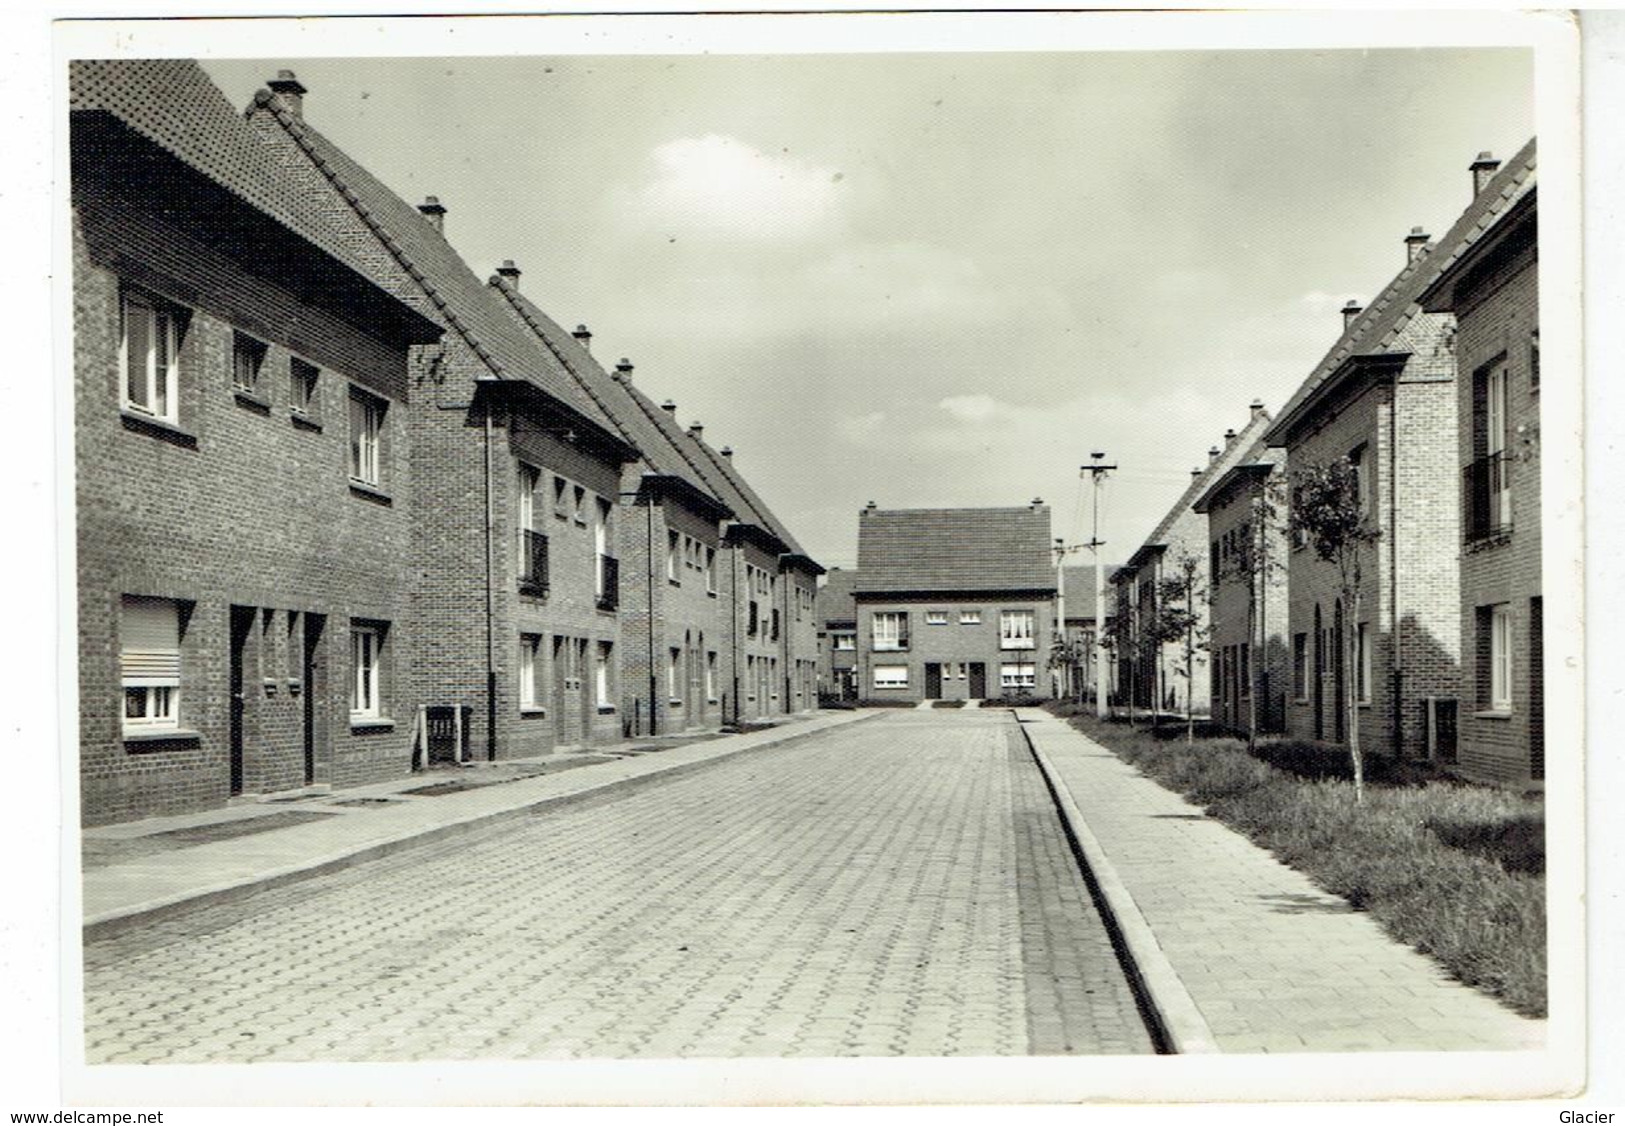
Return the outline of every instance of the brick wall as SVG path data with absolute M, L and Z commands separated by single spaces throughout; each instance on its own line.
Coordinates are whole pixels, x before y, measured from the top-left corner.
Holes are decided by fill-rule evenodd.
M 860 698 L 919 700 L 927 699 L 926 664 L 954 665 L 951 677 L 943 670 L 940 699 L 973 699 L 972 665 L 981 664 L 986 680 L 982 698 L 1003 696 L 1001 665 L 1033 665 L 1033 698 L 1042 700 L 1052 695 L 1048 664 L 1054 619 L 1054 600 L 988 592 L 985 597 L 968 598 L 927 595 L 859 595 L 857 599 L 858 694 Z M 909 614 L 909 650 L 898 652 L 875 649 L 872 623 L 875 613 L 901 612 Z M 1033 646 L 1027 649 L 1004 649 L 1001 645 L 1001 616 L 1002 611 L 1026 611 L 1034 615 Z M 907 687 L 876 688 L 874 666 L 908 666 Z M 927 624 L 927 612 L 945 611 L 946 624 Z M 969 625 L 960 620 L 967 611 L 979 614 L 980 621 Z
M 1210 686 L 1214 721 L 1242 733 L 1248 729 L 1249 712 L 1244 690 L 1257 691 L 1258 698 L 1252 701 L 1259 732 L 1277 731 L 1284 728 L 1290 669 L 1290 640 L 1288 636 L 1287 539 L 1284 529 L 1286 514 L 1282 506 L 1272 526 L 1266 524 L 1263 549 L 1255 549 L 1255 573 L 1244 573 L 1222 556 L 1219 574 L 1210 582 L 1211 648 L 1214 671 Z M 1251 478 L 1232 487 L 1210 507 L 1208 514 L 1210 545 L 1219 545 L 1226 535 L 1247 539 L 1259 535 L 1253 514 L 1265 485 Z M 1249 587 L 1254 592 L 1250 611 Z

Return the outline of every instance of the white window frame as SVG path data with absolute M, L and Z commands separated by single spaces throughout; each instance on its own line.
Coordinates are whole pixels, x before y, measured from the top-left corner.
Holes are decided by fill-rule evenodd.
M 909 666 L 905 664 L 898 665 L 888 664 L 877 664 L 872 667 L 873 687 L 877 690 L 890 690 L 907 689 L 909 685 Z
M 321 367 L 299 357 L 290 357 L 289 366 L 290 410 L 302 416 L 311 417 L 316 414 Z
M 376 719 L 382 715 L 381 688 L 383 629 L 380 625 L 351 623 L 351 654 L 352 676 L 350 713 L 352 720 Z
M 678 532 L 668 530 L 668 548 L 666 560 L 666 574 L 669 582 L 680 584 L 680 579 L 678 561 L 678 555 L 680 544 L 680 537 Z
M 250 335 L 239 330 L 233 330 L 232 373 L 234 388 L 252 395 L 260 394 L 260 379 L 268 348 L 265 343 Z
M 544 707 L 540 687 L 540 674 L 541 668 L 540 653 L 542 642 L 542 635 L 522 634 L 520 638 L 519 657 L 519 707 L 525 711 L 541 711 Z
M 947 610 L 927 610 L 925 613 L 925 623 L 928 625 L 939 625 L 946 626 L 949 622 L 949 615 Z
M 1034 610 L 1001 610 L 1000 615 L 1000 650 L 1027 650 L 1036 648 L 1036 614 Z
M 832 649 L 837 652 L 856 651 L 856 633 L 832 633 Z
M 717 691 L 717 664 L 718 656 L 715 651 L 707 651 L 706 655 L 705 676 L 705 689 L 707 702 L 716 702 L 718 698 Z
M 890 611 L 879 611 L 872 614 L 872 637 L 873 649 L 878 652 L 899 652 L 906 651 L 901 643 L 902 625 L 906 617 L 906 612 Z
M 680 684 L 680 664 L 683 650 L 671 647 L 668 651 L 667 674 L 667 695 L 669 700 L 677 702 L 680 698 L 679 688 Z
M 121 408 L 174 424 L 178 418 L 178 360 L 179 329 L 177 312 L 142 292 L 125 290 L 120 297 L 120 351 L 119 368 Z M 144 356 L 134 358 L 130 351 L 130 326 L 137 317 L 145 322 L 146 347 Z M 131 397 L 131 363 L 139 363 L 140 400 Z
M 1510 603 L 1500 603 L 1490 607 L 1490 710 L 1509 714 L 1513 706 L 1513 626 L 1512 607 Z
M 536 530 L 535 509 L 535 494 L 540 485 L 542 475 L 540 469 L 521 461 L 519 465 L 518 485 L 517 526 L 521 532 Z
M 123 727 L 127 734 L 178 729 L 181 681 L 180 604 L 168 599 L 127 597 L 122 600 L 120 618 L 121 640 L 121 668 Z M 146 628 L 137 631 L 134 619 L 139 616 L 151 619 Z M 131 700 L 140 700 L 138 714 L 131 715 Z M 145 642 L 138 646 L 130 645 L 131 640 Z
M 708 593 L 713 594 L 717 593 L 715 564 L 716 550 L 708 546 L 705 550 L 705 569 L 706 589 Z
M 1496 363 L 1487 374 L 1485 383 L 1486 409 L 1485 453 L 1489 456 L 1501 455 L 1503 463 L 1496 470 L 1496 479 L 1500 486 L 1491 497 L 1493 524 L 1503 528 L 1511 524 L 1511 504 L 1510 473 L 1504 464 L 1507 447 L 1507 434 L 1509 399 L 1509 381 L 1507 365 L 1504 360 Z
M 1036 664 L 1032 662 L 1000 663 L 1000 687 L 1005 690 L 1024 688 L 1032 689 L 1036 687 Z
M 1369 515 L 1371 511 L 1372 490 L 1367 456 L 1369 448 L 1367 444 L 1362 444 L 1350 452 L 1348 460 L 1355 476 L 1357 509 L 1363 515 Z
M 961 610 L 959 616 L 959 622 L 963 625 L 980 625 L 982 620 L 980 609 L 975 610 Z
M 608 642 L 597 642 L 595 654 L 595 695 L 598 709 L 607 709 L 613 707 L 610 695 L 610 676 L 611 648 Z
M 381 483 L 381 452 L 383 425 L 386 409 L 384 401 L 362 389 L 352 386 L 350 394 L 349 413 L 350 441 L 349 471 L 351 480 L 377 489 Z
M 595 597 L 602 597 L 606 590 L 606 568 L 604 560 L 608 556 L 610 508 L 609 502 L 600 497 L 595 497 L 592 508 L 594 523 L 593 528 L 595 556 Z

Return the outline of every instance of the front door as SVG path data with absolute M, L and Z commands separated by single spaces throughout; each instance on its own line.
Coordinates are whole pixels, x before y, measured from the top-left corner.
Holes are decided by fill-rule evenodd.
M 232 606 L 230 612 L 229 669 L 229 795 L 242 795 L 244 786 L 245 696 L 245 652 L 257 611 L 250 607 Z
M 925 666 L 925 699 L 930 700 L 940 700 L 942 696 L 942 671 L 940 663 L 928 662 Z
M 317 781 L 317 762 L 322 733 L 318 726 L 321 715 L 318 711 L 317 701 L 325 690 L 325 672 L 321 666 L 320 640 L 325 624 L 325 616 L 306 613 L 301 616 L 302 635 L 301 686 L 304 694 L 302 704 L 302 734 L 305 784 L 310 785 Z
M 986 695 L 986 677 L 985 664 L 981 662 L 972 662 L 969 666 L 968 689 L 970 699 L 984 699 Z
M 564 637 L 554 634 L 552 648 L 552 687 L 551 702 L 553 709 L 553 727 L 556 747 L 569 744 L 569 732 L 567 719 L 570 697 L 568 690 L 571 685 L 569 666 L 571 655 L 571 641 Z

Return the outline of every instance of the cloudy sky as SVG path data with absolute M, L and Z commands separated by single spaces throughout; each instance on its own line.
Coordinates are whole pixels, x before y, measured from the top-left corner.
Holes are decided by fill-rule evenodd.
M 293 67 L 308 90 L 305 116 L 409 200 L 436 193 L 448 207 L 447 236 L 482 277 L 504 257 L 519 262 L 525 290 L 560 321 L 590 325 L 600 357 L 633 359 L 641 385 L 724 445 L 814 556 L 829 565 L 855 561 L 857 510 L 871 498 L 884 507 L 1009 505 L 1042 496 L 1054 507 L 1056 536 L 1087 539 L 1089 515 L 1077 469 L 1098 448 L 1122 467 L 1108 488 L 1101 520 L 1107 561 L 1121 561 L 1153 527 L 1226 428 L 1242 426 L 1255 396 L 1276 411 L 1337 337 L 1343 300 L 1371 296 L 1399 269 L 1411 225 L 1441 235 L 1470 199 L 1469 161 L 1483 148 L 1507 157 L 1533 133 L 1529 53 L 1483 50 L 950 54 L 779 57 L 645 56 L 507 59 L 206 61 L 209 72 L 238 105 L 280 67 Z

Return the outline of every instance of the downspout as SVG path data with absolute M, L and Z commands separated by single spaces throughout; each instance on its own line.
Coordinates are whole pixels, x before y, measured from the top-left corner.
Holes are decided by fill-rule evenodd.
M 1399 382 L 1397 375 L 1391 385 L 1389 408 L 1389 437 L 1390 495 L 1389 499 L 1390 609 L 1393 654 L 1391 719 L 1392 727 L 1392 752 L 1396 758 L 1403 756 L 1403 697 L 1404 675 L 1401 616 L 1399 612 L 1397 551 L 1398 539 L 1397 483 L 1400 447 L 1397 432 L 1397 399 Z
M 487 731 L 488 735 L 487 756 L 489 761 L 495 761 L 497 756 L 497 684 L 494 619 L 495 613 L 494 523 L 495 519 L 493 478 L 494 472 L 493 452 L 494 438 L 491 397 L 485 396 L 483 413 L 484 437 L 485 543 L 486 585 L 485 595 L 487 679 Z
M 649 732 L 651 736 L 657 734 L 657 710 L 658 687 L 656 666 L 654 590 L 657 577 L 653 519 L 653 505 L 646 499 L 647 580 L 647 608 L 648 612 L 647 639 L 649 706 Z

